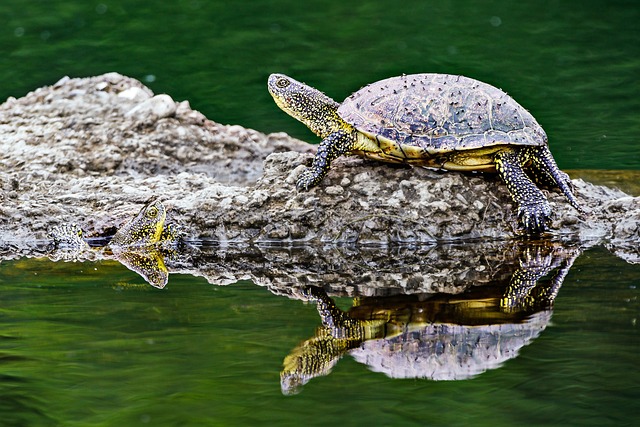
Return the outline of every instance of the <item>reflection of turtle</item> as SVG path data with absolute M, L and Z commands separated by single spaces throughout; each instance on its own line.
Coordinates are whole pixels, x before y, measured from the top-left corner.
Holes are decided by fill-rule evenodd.
M 581 210 L 572 193 L 569 177 L 558 168 L 547 144 L 547 136 L 532 115 L 505 93 L 494 87 L 467 77 L 439 74 L 420 74 L 389 78 L 364 87 L 339 104 L 317 90 L 284 75 L 272 74 L 268 81 L 268 89 L 280 108 L 305 124 L 322 139 L 312 166 L 301 175 L 297 183 L 298 189 L 307 189 L 318 184 L 328 172 L 332 160 L 349 152 L 388 162 L 418 164 L 453 170 L 498 171 L 518 208 L 518 214 L 527 232 L 537 233 L 545 230 L 551 209 L 544 195 L 525 173 L 526 167 L 538 182 L 559 187 L 574 208 Z
M 151 285 L 161 288 L 165 286 L 168 280 L 168 271 L 163 261 L 162 250 L 167 248 L 177 243 L 179 236 L 179 230 L 171 225 L 165 225 L 166 209 L 162 202 L 156 199 L 149 202 L 140 210 L 136 216 L 126 223 L 118 230 L 109 243 L 108 247 L 112 252 L 114 257 L 129 269 L 139 274 Z M 70 250 L 77 253 L 91 249 L 83 237 L 82 229 L 74 224 L 63 224 L 50 229 L 49 236 L 56 248 Z
M 467 293 L 456 295 L 441 294 L 422 298 L 417 295 L 399 295 L 394 297 L 359 298 L 348 312 L 341 311 L 321 288 L 310 287 L 305 292 L 305 298 L 316 301 L 323 325 L 316 332 L 315 336 L 299 345 L 285 359 L 281 379 L 283 394 L 297 393 L 301 386 L 316 376 L 327 375 L 343 354 L 349 352 L 356 360 L 366 364 L 373 370 L 398 378 L 427 378 L 435 380 L 455 380 L 468 378 L 499 366 L 505 361 L 518 355 L 518 350 L 537 337 L 546 326 L 551 316 L 550 308 L 564 279 L 577 255 L 551 251 L 537 247 L 523 255 L 520 268 L 515 271 L 507 287 L 493 285 L 473 287 Z M 547 281 L 540 280 L 556 268 L 556 273 Z

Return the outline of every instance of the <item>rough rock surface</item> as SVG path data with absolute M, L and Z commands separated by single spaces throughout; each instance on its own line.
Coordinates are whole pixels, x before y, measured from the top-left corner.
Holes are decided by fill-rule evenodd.
M 241 127 L 216 124 L 190 108 L 187 101 L 176 103 L 167 95 L 155 95 L 138 81 L 115 73 L 89 78 L 64 78 L 54 85 L 38 89 L 19 99 L 9 98 L 0 108 L 0 240 L 17 242 L 45 238 L 48 227 L 65 222 L 77 222 L 88 236 L 108 236 L 152 196 L 162 196 L 170 211 L 169 219 L 182 225 L 188 239 L 212 239 L 222 245 L 230 243 L 344 243 L 361 244 L 426 243 L 480 239 L 509 239 L 518 234 L 513 206 L 505 187 L 496 176 L 435 171 L 423 168 L 401 168 L 353 157 L 338 159 L 323 184 L 307 192 L 296 192 L 295 182 L 304 165 L 311 160 L 314 147 L 281 133 L 266 135 Z M 583 216 L 574 210 L 557 190 L 547 192 L 553 211 L 552 235 L 563 238 L 594 241 L 637 248 L 640 231 L 640 199 L 617 190 L 573 179 L 577 198 L 589 213 Z

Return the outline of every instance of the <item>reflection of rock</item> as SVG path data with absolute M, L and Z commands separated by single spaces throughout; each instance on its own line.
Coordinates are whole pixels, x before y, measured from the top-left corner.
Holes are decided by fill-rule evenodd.
M 187 253 L 183 252 L 184 261 L 178 259 L 168 263 L 170 271 L 194 274 L 205 277 L 212 284 L 227 284 L 246 279 L 266 287 L 275 294 L 297 297 L 297 292 L 301 287 L 312 286 L 322 287 L 330 296 L 386 296 L 410 294 L 461 293 L 472 287 L 498 283 L 506 285 L 524 260 L 531 258 L 535 262 L 535 251 L 528 256 L 527 247 L 539 245 L 551 245 L 559 255 L 577 252 L 582 248 L 572 243 L 511 241 L 488 241 L 429 246 L 376 248 L 323 246 L 283 247 L 235 247 L 202 246 Z M 553 263 L 557 261 L 543 261 Z
M 320 242 L 370 244 L 426 242 L 513 237 L 516 223 L 506 187 L 494 176 L 443 173 L 421 168 L 405 169 L 355 158 L 339 159 L 321 186 L 303 194 L 295 191 L 295 179 L 301 170 L 300 165 L 310 160 L 314 147 L 280 134 L 266 135 L 237 126 L 224 126 L 211 122 L 184 102 L 175 104 L 167 95 L 155 96 L 138 81 L 113 73 L 86 79 L 63 79 L 55 85 L 37 90 L 20 99 L 9 98 L 0 108 L 0 231 L 4 239 L 16 241 L 43 236 L 50 226 L 65 222 L 82 223 L 88 236 L 107 236 L 152 195 L 162 196 L 173 208 L 172 220 L 183 225 L 188 238 L 210 238 L 222 243 Z M 638 238 L 639 198 L 629 197 L 619 191 L 593 185 L 574 179 L 577 197 L 590 213 L 585 219 L 570 207 L 558 191 L 548 193 L 554 213 L 552 228 L 556 234 L 599 241 L 615 238 L 624 241 Z
M 385 296 L 440 293 L 459 294 L 470 288 L 492 284 L 506 286 L 514 271 L 520 267 L 526 248 L 538 244 L 553 245 L 568 253 L 588 248 L 575 243 L 513 241 L 489 241 L 430 246 L 402 247 L 367 247 L 309 246 L 290 247 L 243 245 L 225 247 L 193 242 L 168 250 L 164 261 L 169 272 L 203 277 L 212 285 L 227 285 L 243 280 L 250 280 L 277 295 L 298 298 L 300 289 L 307 286 L 320 286 L 331 296 Z M 58 250 L 51 253 L 48 245 L 32 243 L 19 251 L 11 242 L 0 242 L 0 260 L 47 256 L 55 261 L 60 260 L 98 261 L 113 258 L 110 252 L 95 250 L 70 253 Z M 108 243 L 103 239 L 89 239 L 92 247 L 103 246 Z
M 636 241 L 614 241 L 614 242 L 607 244 L 606 247 L 613 253 L 620 258 L 630 263 L 636 264 L 640 263 L 640 242 Z
M 465 293 L 454 295 L 442 294 L 368 298 L 357 299 L 353 307 L 347 312 L 341 311 L 322 289 L 310 287 L 302 292 L 303 297 L 316 301 L 323 325 L 316 332 L 315 336 L 299 345 L 285 359 L 281 379 L 282 390 L 286 394 L 295 393 L 312 378 L 328 374 L 343 354 L 348 353 L 358 361 L 367 365 L 373 370 L 395 378 L 426 378 L 434 380 L 453 380 L 466 379 L 499 366 L 505 361 L 516 356 L 521 348 L 537 337 L 551 319 L 551 306 L 563 281 L 579 252 L 556 246 L 528 246 L 521 255 L 520 266 L 514 270 L 506 286 L 498 283 L 474 287 Z M 554 275 L 546 280 L 541 279 L 555 271 Z
M 204 278 L 213 285 L 226 285 L 242 280 L 250 280 L 269 289 L 272 293 L 296 298 L 300 288 L 311 285 L 323 287 L 330 296 L 382 296 L 443 293 L 458 294 L 472 287 L 500 283 L 506 286 L 512 274 L 520 265 L 521 254 L 532 242 L 514 240 L 510 241 L 485 241 L 431 246 L 395 247 L 298 246 L 294 247 L 244 245 L 230 246 L 210 245 L 194 242 L 173 249 L 165 263 L 170 273 L 188 274 Z M 53 259 L 98 261 L 102 259 L 112 259 L 112 255 L 104 251 L 85 251 L 62 256 L 59 251 L 50 253 L 47 245 L 32 245 L 19 251 L 10 243 L 0 243 L 0 259 L 47 256 Z M 582 245 L 572 243 L 546 242 L 571 251 L 584 249 Z M 92 246 L 104 246 L 106 241 L 89 239 Z

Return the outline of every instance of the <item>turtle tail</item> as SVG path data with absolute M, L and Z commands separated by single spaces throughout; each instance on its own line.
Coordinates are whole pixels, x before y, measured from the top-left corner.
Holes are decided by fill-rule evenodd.
M 573 188 L 569 175 L 559 169 L 547 145 L 531 148 L 532 152 L 531 159 L 538 173 L 544 174 L 543 181 L 551 181 L 556 184 L 568 200 L 572 207 L 582 213 L 585 212 L 578 202 L 573 193 Z

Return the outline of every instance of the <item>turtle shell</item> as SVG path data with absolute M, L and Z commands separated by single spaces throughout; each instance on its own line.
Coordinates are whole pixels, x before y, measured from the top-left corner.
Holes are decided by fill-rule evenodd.
M 547 135 L 531 114 L 504 92 L 488 84 L 462 76 L 442 74 L 415 74 L 390 78 L 376 82 L 364 87 L 347 98 L 339 107 L 338 114 L 359 131 L 377 142 L 385 152 L 396 151 L 399 144 L 403 154 L 410 159 L 463 150 L 471 150 L 506 145 L 542 146 L 547 144 Z

